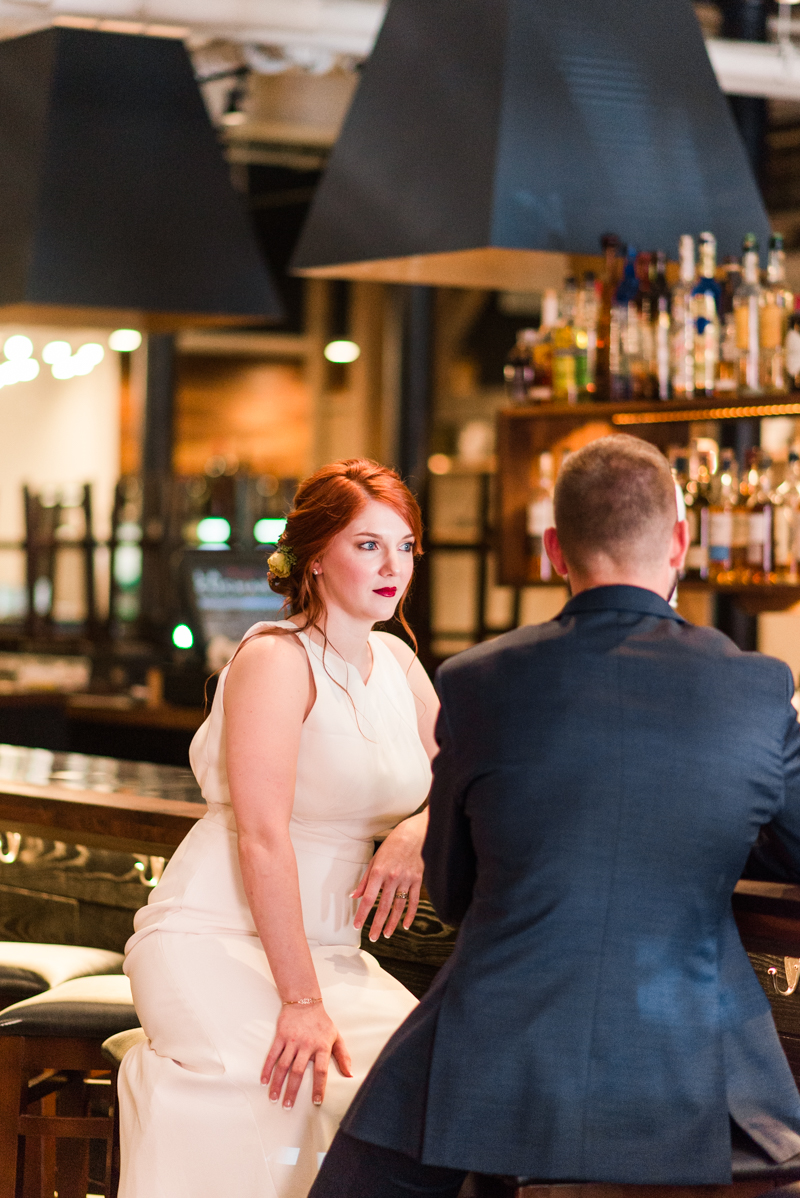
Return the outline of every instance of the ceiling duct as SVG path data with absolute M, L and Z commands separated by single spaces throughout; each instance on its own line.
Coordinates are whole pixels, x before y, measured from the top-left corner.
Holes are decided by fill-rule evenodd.
M 294 268 L 307 275 L 470 286 L 525 287 L 562 262 L 564 254 L 597 254 L 601 235 L 614 230 L 636 247 L 676 249 L 680 233 L 714 230 L 722 253 L 737 253 L 745 231 L 766 240 L 770 226 L 738 133 L 714 75 L 690 0 L 571 0 L 570 4 L 533 0 L 393 0 L 317 195 L 295 257 Z
M 280 316 L 280 304 L 229 176 L 182 43 L 176 40 L 64 28 L 52 28 L 0 43 L 0 278 L 0 320 L 29 320 L 53 323 L 136 324 L 154 330 L 196 325 L 251 324 Z

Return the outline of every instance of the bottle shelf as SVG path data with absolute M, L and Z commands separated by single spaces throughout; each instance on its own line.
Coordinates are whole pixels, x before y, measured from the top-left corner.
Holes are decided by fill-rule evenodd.
M 512 421 L 523 419 L 562 418 L 604 419 L 621 428 L 643 424 L 678 423 L 712 419 L 736 419 L 791 415 L 800 415 L 800 392 L 753 396 L 748 398 L 721 393 L 710 399 L 688 401 L 676 400 L 621 403 L 613 401 L 603 402 L 547 402 L 509 407 L 502 410 L 502 416 Z
M 679 592 L 684 593 L 703 593 L 736 595 L 738 601 L 747 612 L 754 615 L 770 611 L 784 611 L 800 602 L 800 583 L 781 582 L 762 584 L 720 584 L 693 578 L 684 578 L 679 581 Z M 522 586 L 546 589 L 562 588 L 566 586 L 565 581 L 557 578 L 548 582 L 536 581 L 526 581 Z
M 554 453 L 556 471 L 565 452 L 577 449 L 599 436 L 628 431 L 649 441 L 666 452 L 670 445 L 688 443 L 690 425 L 693 421 L 742 419 L 789 415 L 800 416 L 800 393 L 784 393 L 748 398 L 719 395 L 712 400 L 643 402 L 544 403 L 502 408 L 497 415 L 497 451 L 499 494 L 499 518 L 497 526 L 498 583 L 515 587 L 564 585 L 556 579 L 543 584 L 529 579 L 530 566 L 526 546 L 526 508 L 530 498 L 532 465 L 542 452 Z M 800 601 L 800 583 L 719 584 L 688 577 L 680 582 L 681 590 L 735 595 L 737 604 L 750 614 L 788 609 Z

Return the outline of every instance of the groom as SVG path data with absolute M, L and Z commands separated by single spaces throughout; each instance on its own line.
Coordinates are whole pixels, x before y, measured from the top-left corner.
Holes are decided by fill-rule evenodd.
M 687 526 L 677 515 L 674 483 L 666 460 L 655 448 L 631 436 L 599 439 L 568 457 L 557 480 L 554 528 L 544 535 L 555 570 L 568 577 L 573 596 L 556 620 L 522 628 L 449 660 L 437 674 L 442 703 L 425 855 L 427 887 L 440 918 L 461 925 L 455 951 L 424 999 L 389 1042 L 356 1096 L 311 1191 L 311 1198 L 393 1198 L 410 1193 L 454 1198 L 467 1171 L 561 1180 L 651 1184 L 723 1184 L 731 1181 L 731 1126 L 747 1133 L 752 1149 L 780 1162 L 800 1153 L 800 1098 L 777 1038 L 766 999 L 738 939 L 729 900 L 760 827 L 767 823 L 800 872 L 800 739 L 789 667 L 765 656 L 743 653 L 719 632 L 687 623 L 668 606 L 687 549 Z

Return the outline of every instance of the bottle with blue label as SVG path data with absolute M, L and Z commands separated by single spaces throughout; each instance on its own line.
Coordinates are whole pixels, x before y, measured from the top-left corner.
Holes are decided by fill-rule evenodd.
M 708 556 L 709 580 L 721 583 L 734 583 L 735 520 L 739 503 L 738 474 L 734 451 L 726 449 L 720 453 L 719 466 L 712 479 L 711 500 L 708 510 Z
M 692 313 L 694 320 L 695 342 L 695 395 L 711 398 L 715 392 L 720 354 L 720 287 L 716 279 L 716 239 L 711 232 L 700 233 L 698 242 L 699 276 L 692 292 Z

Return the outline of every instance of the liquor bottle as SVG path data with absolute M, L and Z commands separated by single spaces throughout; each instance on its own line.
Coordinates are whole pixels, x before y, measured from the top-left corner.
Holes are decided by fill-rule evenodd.
M 621 246 L 620 238 L 614 234 L 606 234 L 600 239 L 604 257 L 604 266 L 601 284 L 597 326 L 597 352 L 595 378 L 597 399 L 608 400 L 611 393 L 610 370 L 610 337 L 611 311 L 618 282 L 618 257 Z
M 768 392 L 785 391 L 787 387 L 785 356 L 785 343 L 788 330 L 789 316 L 792 310 L 793 298 L 786 288 L 785 273 L 785 255 L 783 247 L 783 237 L 779 234 L 772 234 L 770 241 L 766 278 L 766 285 L 763 290 L 762 301 L 760 346 L 761 358 L 761 381 L 763 389 Z
M 686 516 L 689 529 L 689 544 L 685 564 L 685 576 L 706 579 L 709 575 L 709 513 L 712 475 L 710 454 L 703 452 L 699 452 L 693 448 L 689 462 L 689 477 L 684 490 L 684 500 L 686 507 Z
M 760 362 L 762 340 L 760 330 L 762 291 L 759 281 L 759 262 L 758 243 L 754 234 L 747 234 L 743 242 L 742 265 L 742 280 L 734 296 L 734 310 L 736 325 L 739 391 L 744 394 L 757 394 L 760 390 Z
M 528 392 L 534 381 L 533 346 L 537 338 L 536 329 L 522 329 L 517 332 L 517 339 L 508 356 L 503 372 L 507 395 L 511 403 L 522 405 L 527 403 L 529 398 Z
M 735 258 L 727 256 L 721 268 L 722 277 L 720 301 L 721 342 L 717 386 L 718 392 L 734 392 L 738 390 L 738 379 L 739 371 L 737 338 L 733 298 L 741 282 L 741 266 Z
M 671 376 L 673 397 L 681 399 L 690 399 L 694 397 L 695 383 L 695 371 L 694 352 L 695 330 L 691 296 L 695 278 L 695 251 L 693 238 L 689 235 L 682 235 L 679 244 L 680 270 L 679 280 L 672 293 L 671 328 Z
M 772 546 L 773 542 L 770 468 L 771 459 L 758 448 L 751 452 L 751 470 L 757 471 L 757 484 L 747 500 L 749 520 L 748 545 L 748 569 L 744 581 L 761 584 L 775 581 L 772 559 Z
M 575 348 L 576 382 L 579 400 L 592 401 L 597 398 L 596 372 L 597 362 L 598 324 L 601 296 L 601 286 L 593 272 L 585 272 L 582 285 L 578 293 L 575 320 Z
M 536 401 L 548 401 L 552 399 L 553 391 L 552 364 L 552 332 L 558 321 L 559 312 L 558 295 L 555 289 L 546 289 L 543 295 L 541 321 L 536 340 L 533 345 L 534 380 L 529 390 L 529 399 Z
M 721 450 L 718 468 L 712 479 L 709 513 L 709 578 L 713 581 L 727 583 L 734 582 L 733 560 L 734 540 L 734 514 L 738 500 L 738 491 L 736 475 L 736 459 L 732 450 Z
M 797 583 L 800 578 L 799 556 L 800 518 L 800 458 L 796 451 L 789 451 L 787 475 L 771 496 L 772 508 L 773 564 L 776 580 Z
M 633 397 L 633 381 L 636 377 L 641 359 L 640 336 L 640 319 L 637 304 L 639 289 L 636 273 L 636 249 L 628 246 L 623 276 L 617 289 L 611 311 L 609 346 L 609 363 L 612 400 L 625 400 Z
M 638 316 L 638 339 L 639 351 L 632 364 L 632 369 L 630 393 L 632 398 L 645 400 L 654 398 L 654 391 L 651 380 L 651 370 L 653 355 L 653 299 L 651 283 L 652 266 L 654 255 L 648 252 L 642 252 L 637 255 L 635 263 L 635 272 L 638 285 L 638 295 L 636 301 Z
M 556 324 L 552 331 L 552 364 L 553 400 L 576 403 L 577 395 L 575 351 L 575 331 L 574 322 L 578 293 L 576 281 L 572 276 L 566 280 L 562 298 L 562 317 Z
M 541 453 L 538 462 L 538 477 L 533 489 L 527 509 L 527 543 L 529 559 L 528 577 L 531 582 L 549 582 L 552 577 L 552 566 L 544 548 L 543 536 L 546 529 L 554 525 L 553 484 L 553 456 L 549 453 Z
M 785 346 L 785 361 L 788 389 L 794 392 L 800 391 L 800 296 L 794 301 L 797 306 L 789 319 L 789 326 L 786 337 Z
M 652 397 L 661 400 L 668 400 L 670 395 L 670 294 L 666 274 L 666 252 L 657 250 L 651 284 L 651 349 L 650 370 L 651 382 L 650 393 Z
M 695 327 L 694 357 L 695 361 L 695 392 L 711 398 L 715 389 L 719 359 L 720 337 L 719 307 L 720 289 L 716 279 L 716 239 L 712 233 L 706 232 L 699 235 L 699 277 L 692 291 L 692 311 Z

